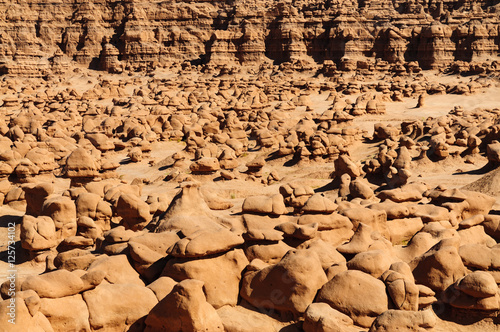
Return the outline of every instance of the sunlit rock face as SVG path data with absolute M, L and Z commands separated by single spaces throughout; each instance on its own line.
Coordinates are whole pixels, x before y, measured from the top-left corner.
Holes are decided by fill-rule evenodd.
M 370 0 L 358 2 L 322 1 L 273 1 L 263 0 L 250 3 L 243 1 L 168 1 L 164 2 L 97 0 L 85 2 L 73 0 L 47 3 L 43 1 L 31 0 L 18 3 L 0 2 L 0 72 L 28 76 L 42 76 L 54 70 L 60 72 L 69 66 L 61 66 L 61 56 L 65 56 L 79 65 L 118 73 L 124 68 L 133 70 L 166 66 L 187 61 L 194 63 L 261 65 L 265 63 L 299 62 L 323 64 L 325 60 L 332 60 L 343 70 L 359 69 L 356 64 L 369 62 L 379 58 L 391 64 L 402 64 L 417 60 L 422 69 L 446 69 L 455 61 L 492 62 L 499 49 L 498 41 L 499 21 L 495 7 L 488 2 L 455 1 L 438 3 Z

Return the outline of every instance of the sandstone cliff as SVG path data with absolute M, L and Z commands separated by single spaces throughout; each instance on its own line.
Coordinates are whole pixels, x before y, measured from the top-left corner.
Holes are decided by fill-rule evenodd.
M 159 1 L 73 0 L 63 1 L 27 0 L 27 1 L 0 1 L 0 74 L 40 76 L 67 68 L 70 61 L 86 67 L 116 72 L 166 66 L 187 61 L 196 64 L 232 65 L 237 64 L 257 66 L 267 63 L 299 62 L 304 66 L 334 62 L 337 68 L 345 70 L 363 69 L 378 61 L 381 66 L 404 66 L 415 61 L 424 69 L 445 69 L 462 61 L 490 66 L 498 57 L 500 17 L 498 5 L 491 1 L 391 1 L 383 0 L 345 1 L 334 0 L 286 1 L 247 0 L 207 1 Z

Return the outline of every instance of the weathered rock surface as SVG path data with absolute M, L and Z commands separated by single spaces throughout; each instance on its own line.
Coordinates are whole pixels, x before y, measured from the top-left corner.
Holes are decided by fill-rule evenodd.
M 372 324 L 376 317 L 388 309 L 388 299 L 386 293 L 385 286 L 383 282 L 363 272 L 354 270 L 350 270 L 338 274 L 322 287 L 318 294 L 316 301 L 327 303 L 333 308 L 347 315 L 353 319 L 356 324 L 366 327 L 368 327 Z M 365 292 L 365 289 L 370 289 L 370 292 Z
M 174 287 L 171 293 L 161 300 L 151 311 L 147 316 L 145 323 L 146 327 L 145 331 L 181 331 L 224 331 L 224 327 L 222 322 L 216 311 L 206 300 L 203 290 L 203 282 L 195 279 L 189 279 L 181 282 Z
M 295 313 L 303 313 L 313 301 L 317 291 L 327 280 L 319 259 L 316 255 L 305 250 L 288 251 L 279 263 L 264 268 L 258 271 L 250 271 L 244 274 L 241 291 L 241 296 L 253 305 L 257 307 Z
M 12 7 L 3 4 L 5 31 L 2 73 L 40 76 L 46 71 L 63 72 L 68 70 L 70 62 L 104 69 L 113 72 L 121 72 L 129 66 L 140 68 L 177 62 L 202 60 L 211 64 L 240 64 L 258 65 L 273 61 L 330 62 L 343 69 L 355 69 L 359 64 L 352 58 L 375 67 L 374 54 L 388 64 L 407 64 L 417 60 L 422 68 L 442 68 L 461 61 L 482 61 L 495 54 L 499 50 L 494 36 L 499 23 L 495 19 L 486 26 L 471 20 L 464 24 L 461 11 L 470 10 L 470 4 L 445 4 L 438 8 L 426 3 L 418 3 L 419 9 L 407 7 L 401 2 L 373 6 L 371 2 L 341 6 L 336 4 L 320 5 L 313 2 L 302 7 L 296 4 L 272 3 L 261 1 L 254 7 L 242 3 L 238 11 L 230 10 L 233 6 L 221 1 L 211 2 L 138 3 L 114 5 L 113 1 L 82 3 L 75 1 L 65 2 L 56 12 L 53 7 L 46 8 L 34 0 Z M 475 13 L 475 20 L 485 20 L 494 7 L 486 2 L 480 2 Z M 23 20 L 23 39 L 17 38 L 15 26 L 21 16 Z M 375 16 L 390 22 L 391 26 L 379 27 L 371 19 Z M 43 25 L 37 28 L 37 19 L 43 15 Z M 348 36 L 342 33 L 346 29 L 353 32 Z M 242 18 L 247 23 L 233 24 Z

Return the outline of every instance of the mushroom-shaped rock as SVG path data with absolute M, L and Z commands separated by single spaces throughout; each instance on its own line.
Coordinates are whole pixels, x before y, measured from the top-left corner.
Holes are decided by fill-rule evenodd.
M 297 212 L 301 209 L 310 197 L 314 194 L 314 190 L 309 186 L 295 183 L 290 183 L 292 184 L 287 184 L 280 186 L 280 192 L 285 198 L 285 204 L 288 206 L 294 207 Z
M 34 164 L 31 160 L 25 158 L 21 160 L 20 160 L 16 167 L 14 169 L 13 173 L 14 173 L 17 180 L 17 181 L 25 183 L 26 182 L 30 182 L 32 177 L 33 177 L 39 174 L 40 170 L 40 168 Z
M 218 158 L 210 157 L 202 157 L 201 159 L 197 160 L 190 165 L 190 170 L 194 173 L 211 173 L 216 171 L 220 169 L 220 165 L 218 160 L 216 159 Z
M 384 248 L 388 248 L 392 247 L 389 241 L 383 237 L 378 232 L 374 231 L 372 227 L 363 223 L 360 223 L 353 236 L 349 242 L 338 247 L 337 250 L 344 254 L 353 255 L 369 250 Z
M 423 308 L 425 308 L 437 302 L 436 296 L 435 298 L 436 293 L 429 288 L 423 285 L 417 285 L 417 286 L 419 290 L 419 295 L 418 302 L 419 310 Z
M 246 167 L 248 168 L 247 173 L 252 175 L 259 176 L 262 174 L 262 168 L 265 166 L 266 162 L 264 158 L 265 157 L 259 157 L 246 163 Z
M 371 251 L 361 252 L 355 255 L 347 264 L 348 270 L 359 270 L 378 278 L 396 261 L 392 254 L 389 250 L 369 250 Z
M 110 178 L 114 178 L 118 177 L 117 172 L 116 174 L 116 169 L 120 167 L 120 165 L 118 162 L 107 160 L 103 160 L 101 166 L 101 178 L 105 179 Z
M 225 148 L 222 152 L 219 157 L 219 162 L 221 169 L 227 170 L 231 170 L 237 168 L 239 165 L 236 154 L 235 154 L 234 150 L 227 148 Z

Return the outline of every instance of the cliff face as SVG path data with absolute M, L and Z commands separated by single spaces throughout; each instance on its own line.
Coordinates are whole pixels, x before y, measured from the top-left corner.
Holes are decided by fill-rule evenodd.
M 470 1 L 396 1 L 378 0 L 342 1 L 337 0 L 285 1 L 246 0 L 222 1 L 180 1 L 50 0 L 0 1 L 0 74 L 42 75 L 53 70 L 63 70 L 71 60 L 81 65 L 112 71 L 169 65 L 186 61 L 197 63 L 259 65 L 264 63 L 301 62 L 305 64 L 322 64 L 328 59 L 344 70 L 359 68 L 359 63 L 374 61 L 378 58 L 390 64 L 404 65 L 415 60 L 423 68 L 445 68 L 457 61 L 474 61 L 491 62 L 496 59 L 499 49 L 500 10 L 496 0 Z

